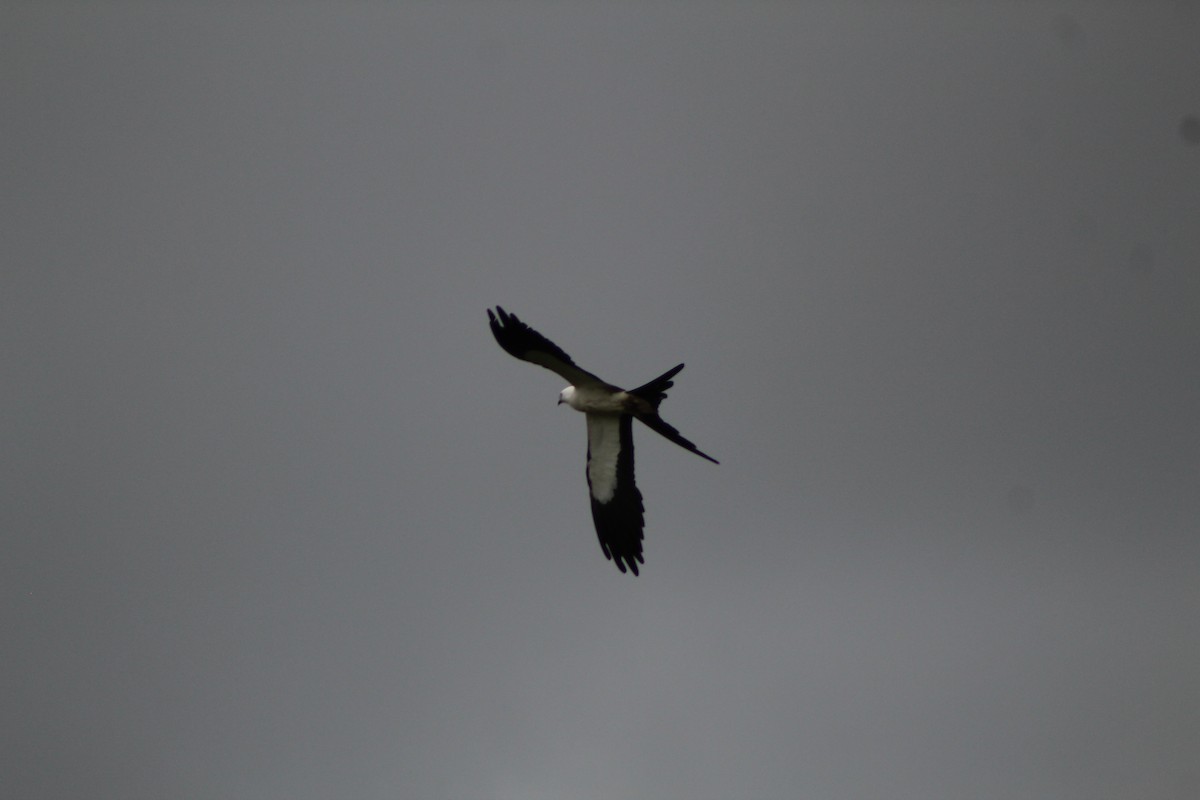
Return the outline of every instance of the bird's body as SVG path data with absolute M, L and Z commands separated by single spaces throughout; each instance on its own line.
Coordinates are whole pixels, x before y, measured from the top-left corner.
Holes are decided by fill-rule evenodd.
M 628 569 L 638 575 L 638 563 L 642 563 L 643 515 L 642 497 L 634 481 L 632 423 L 635 417 L 652 429 L 684 448 L 712 462 L 718 462 L 700 450 L 660 417 L 657 410 L 673 383 L 670 379 L 685 366 L 680 364 L 646 384 L 633 390 L 623 390 L 578 367 L 566 353 L 517 318 L 497 306 L 495 313 L 488 309 L 491 330 L 501 347 L 515 357 L 550 369 L 571 382 L 559 395 L 559 402 L 585 414 L 587 419 L 588 451 L 586 475 L 589 487 L 594 522 L 603 552 L 623 573 Z
M 653 413 L 655 409 L 650 403 L 634 394 L 614 387 L 603 388 L 596 386 L 587 385 L 580 387 L 568 386 L 560 394 L 560 402 L 580 412 L 591 414 L 644 414 Z

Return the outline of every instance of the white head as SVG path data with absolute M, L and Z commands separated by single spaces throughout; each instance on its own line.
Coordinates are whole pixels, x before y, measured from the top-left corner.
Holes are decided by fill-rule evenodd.
M 570 405 L 571 401 L 575 394 L 576 390 L 574 386 L 568 386 L 560 392 L 558 403 L 560 405 L 564 403 Z

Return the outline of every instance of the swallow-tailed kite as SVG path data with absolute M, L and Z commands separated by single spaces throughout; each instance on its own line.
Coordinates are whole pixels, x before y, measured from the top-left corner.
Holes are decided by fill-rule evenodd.
M 672 377 L 685 367 L 682 363 L 642 386 L 627 391 L 606 382 L 577 366 L 564 351 L 513 315 L 497 307 L 494 313 L 488 309 L 490 327 L 499 345 L 513 356 L 549 369 L 572 383 L 559 394 L 559 401 L 586 415 L 588 439 L 586 475 L 589 486 L 594 523 L 603 553 L 624 573 L 627 568 L 638 575 L 638 564 L 642 563 L 643 509 L 642 496 L 634 482 L 632 422 L 634 417 L 678 445 L 714 463 L 719 463 L 703 452 L 659 416 L 658 408 L 673 384 Z

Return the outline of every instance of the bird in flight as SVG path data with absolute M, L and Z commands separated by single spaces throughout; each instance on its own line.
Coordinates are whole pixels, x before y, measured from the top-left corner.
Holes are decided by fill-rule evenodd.
M 644 520 L 642 496 L 635 483 L 633 454 L 632 421 L 635 417 L 650 428 L 678 445 L 715 464 L 720 462 L 703 452 L 659 416 L 658 408 L 673 384 L 672 378 L 684 368 L 682 363 L 636 389 L 623 390 L 582 369 L 561 348 L 497 305 L 495 312 L 488 310 L 490 328 L 499 345 L 514 357 L 550 369 L 571 383 L 561 391 L 558 402 L 586 414 L 588 441 L 586 473 L 595 527 L 603 553 L 624 573 L 629 569 L 638 576 L 638 563 L 644 563 L 642 548 Z

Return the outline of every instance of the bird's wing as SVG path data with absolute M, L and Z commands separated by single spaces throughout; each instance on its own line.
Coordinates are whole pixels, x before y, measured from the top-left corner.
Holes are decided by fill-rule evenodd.
M 495 313 L 489 309 L 488 314 L 490 327 L 497 342 L 505 351 L 517 358 L 546 368 L 558 374 L 575 386 L 609 386 L 603 380 L 577 366 L 571 358 L 559 347 L 523 322 L 514 314 L 509 314 L 497 305 Z
M 588 454 L 586 473 L 589 487 L 592 513 L 598 538 L 604 554 L 624 573 L 628 568 L 637 576 L 639 563 L 644 563 L 642 548 L 644 522 L 642 496 L 634 481 L 634 452 L 631 416 L 626 414 L 588 414 L 587 416 Z
M 700 450 L 695 444 L 681 435 L 678 430 L 666 422 L 655 412 L 640 412 L 636 414 L 637 418 L 653 430 L 659 433 L 671 441 L 707 460 L 715 464 L 720 463 L 715 459 Z

